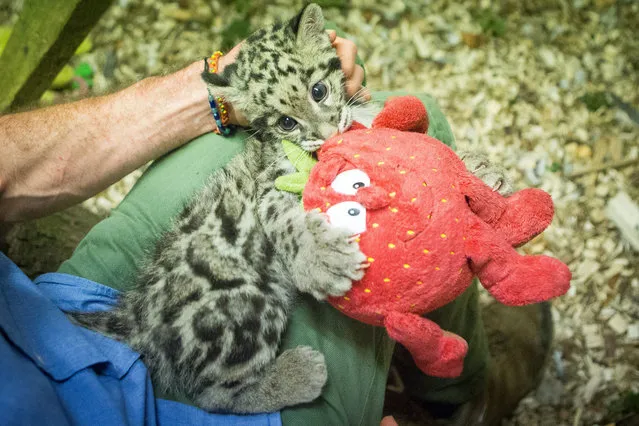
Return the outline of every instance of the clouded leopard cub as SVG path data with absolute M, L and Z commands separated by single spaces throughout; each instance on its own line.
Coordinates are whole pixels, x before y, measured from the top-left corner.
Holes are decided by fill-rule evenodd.
M 245 150 L 222 169 L 213 174 L 207 187 L 185 208 L 170 231 L 159 241 L 154 254 L 139 276 L 136 289 L 124 294 L 114 311 L 90 314 L 74 314 L 75 321 L 125 342 L 143 355 L 158 390 L 182 393 L 206 411 L 269 412 L 317 398 L 327 378 L 323 355 L 306 346 L 276 354 L 286 325 L 292 296 L 297 289 L 323 300 L 327 295 L 340 295 L 350 289 L 352 280 L 362 279 L 364 257 L 355 241 L 345 232 L 330 228 L 318 213 L 303 213 L 295 196 L 274 189 L 275 178 L 296 171 L 283 153 L 280 141 L 285 138 L 312 152 L 318 149 L 324 139 L 351 126 L 352 108 L 345 96 L 341 64 L 324 30 L 324 20 L 319 6 L 309 5 L 292 21 L 259 31 L 245 41 L 234 64 L 227 66 L 222 75 L 202 74 L 213 93 L 223 95 L 248 118 L 255 135 L 247 141 Z

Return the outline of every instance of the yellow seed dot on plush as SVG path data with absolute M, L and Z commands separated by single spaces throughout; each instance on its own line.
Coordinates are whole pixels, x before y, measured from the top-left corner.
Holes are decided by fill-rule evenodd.
M 360 156 L 360 154 L 354 154 L 354 158 L 359 158 Z
M 380 161 L 376 164 L 379 166 L 384 165 L 384 162 L 382 161 Z
M 410 267 L 410 265 L 409 264 L 405 264 L 402 266 L 406 269 L 409 269 Z
M 364 133 L 368 134 L 371 134 L 372 132 L 373 131 L 369 130 Z
M 457 222 L 459 222 L 459 218 L 455 218 L 455 222 L 459 223 Z
M 363 292 L 367 293 L 371 293 L 371 290 L 367 288 L 363 290 L 365 291 Z
M 437 169 L 436 168 L 432 168 L 432 171 L 437 172 Z
M 433 218 L 431 217 L 433 216 L 429 214 L 427 217 L 429 219 Z
M 338 308 L 343 309 L 344 309 L 344 306 L 339 304 L 338 303 Z
M 350 301 L 350 298 L 346 296 L 344 296 L 344 300 L 349 301 Z
M 390 151 L 391 149 L 391 147 L 387 147 L 386 150 L 386 151 Z
M 325 191 L 326 189 L 327 188 L 323 186 L 319 189 L 321 189 L 321 191 Z
M 411 156 L 408 158 L 412 159 L 415 159 L 415 156 Z
M 411 310 L 413 308 L 415 308 L 416 304 L 411 304 L 410 306 Z
M 396 136 L 392 135 L 394 136 L 391 136 L 391 139 L 396 139 Z
M 396 196 L 396 192 L 390 192 L 389 195 L 390 197 L 394 197 Z
M 411 202 L 414 202 L 418 199 L 414 197 L 413 197 L 411 200 Z
M 427 183 L 425 182 L 424 181 L 422 185 L 425 187 L 427 186 Z
M 450 251 L 450 254 L 453 255 L 456 253 L 454 251 Z
M 447 199 L 443 198 L 445 199 L 441 199 L 442 204 L 443 203 L 446 203 L 447 201 Z
M 463 238 L 464 242 L 466 239 L 466 237 L 464 235 Z
M 401 170 L 399 173 L 403 175 L 404 174 L 406 174 L 406 171 L 405 170 Z
M 440 237 L 444 239 L 447 238 L 446 234 L 442 233 L 440 236 L 442 236 Z
M 437 271 L 441 270 L 440 269 L 440 267 L 436 266 L 435 269 Z
M 396 208 L 390 208 L 390 211 L 394 213 L 397 213 L 398 211 L 398 209 Z
M 374 223 L 373 222 L 372 227 L 375 228 L 379 227 L 379 224 L 378 223 Z
M 361 237 L 356 237 L 354 241 L 358 243 L 359 243 L 361 239 L 359 238 Z
M 392 280 L 389 278 L 385 278 L 382 280 L 386 283 L 390 282 Z
M 373 263 L 375 259 L 371 257 L 368 257 L 367 260 L 369 263 Z
M 402 296 L 400 295 L 396 295 L 397 300 L 398 299 L 401 299 Z
M 329 207 L 331 204 L 328 202 L 326 202 L 326 207 Z
M 417 285 L 421 285 L 424 283 L 421 281 L 417 281 L 416 283 Z
M 454 184 L 453 184 L 451 184 L 451 188 L 453 188 L 454 190 L 455 186 Z
M 423 253 L 428 254 L 430 251 L 428 249 L 424 249 L 423 252 Z
M 416 233 L 414 232 L 415 231 L 409 230 L 407 232 L 408 235 L 413 235 Z
M 388 247 L 392 249 L 396 247 L 395 244 L 391 243 L 390 244 L 389 242 Z
M 337 141 L 337 144 L 341 144 L 343 141 L 343 139 L 341 139 Z

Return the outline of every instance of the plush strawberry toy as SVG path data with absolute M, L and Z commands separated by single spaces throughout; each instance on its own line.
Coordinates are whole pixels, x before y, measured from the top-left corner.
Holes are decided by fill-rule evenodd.
M 360 235 L 360 245 L 370 264 L 363 278 L 344 296 L 331 298 L 329 302 L 347 315 L 366 323 L 386 327 L 389 335 L 410 351 L 418 367 L 428 375 L 443 377 L 455 377 L 461 374 L 467 344 L 461 337 L 445 331 L 422 315 L 450 302 L 466 290 L 475 275 L 497 300 L 508 305 L 523 305 L 547 300 L 566 293 L 572 275 L 565 264 L 551 257 L 519 255 L 512 247 L 525 243 L 550 225 L 553 214 L 553 205 L 549 194 L 537 189 L 524 189 L 505 199 L 470 173 L 451 149 L 441 142 L 424 134 L 428 127 L 428 117 L 422 102 L 413 96 L 390 100 L 374 121 L 371 130 L 355 124 L 350 131 L 327 140 L 318 152 L 319 162 L 313 167 L 303 192 L 303 205 L 306 210 L 319 209 L 327 214 L 331 223 Z

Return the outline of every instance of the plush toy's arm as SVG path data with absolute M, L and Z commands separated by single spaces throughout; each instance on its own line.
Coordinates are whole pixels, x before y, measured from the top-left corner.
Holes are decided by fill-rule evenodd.
M 468 172 L 463 177 L 459 183 L 462 193 L 466 196 L 468 204 L 472 211 L 484 221 L 491 225 L 497 223 L 507 206 L 507 199 L 503 197 L 489 187 L 479 178 Z
M 390 337 L 400 343 L 407 348 L 413 357 L 417 366 L 426 374 L 438 377 L 458 377 L 463 369 L 463 361 L 468 349 L 468 345 L 466 341 L 457 335 L 444 331 L 435 323 L 427 319 L 411 313 L 403 313 L 392 311 L 385 316 L 384 323 Z
M 469 173 L 461 183 L 462 191 L 466 196 L 471 210 L 485 222 L 502 233 L 509 245 L 518 246 L 528 241 L 540 233 L 549 225 L 552 220 L 554 210 L 552 200 L 547 192 L 537 189 L 523 189 L 506 198 L 494 191 L 475 176 Z
M 516 252 L 507 241 L 503 240 L 503 235 L 495 232 L 489 225 L 475 217 L 468 225 L 466 230 L 465 253 L 469 261 L 472 272 L 477 275 L 483 286 L 500 302 L 509 305 L 522 305 L 544 301 L 563 294 L 569 289 L 571 274 L 567 266 L 557 259 L 546 256 L 524 256 Z

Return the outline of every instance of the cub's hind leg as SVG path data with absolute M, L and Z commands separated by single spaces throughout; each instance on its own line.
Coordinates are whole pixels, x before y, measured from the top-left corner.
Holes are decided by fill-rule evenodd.
M 230 382 L 218 384 L 212 384 L 203 388 L 195 400 L 198 406 L 212 410 L 221 409 L 237 413 L 257 413 L 278 411 L 288 406 L 312 401 L 319 396 L 327 378 L 327 373 L 324 357 L 321 353 L 306 346 L 300 346 L 293 349 L 286 350 L 264 369 L 254 382 L 247 385 L 240 382 Z

